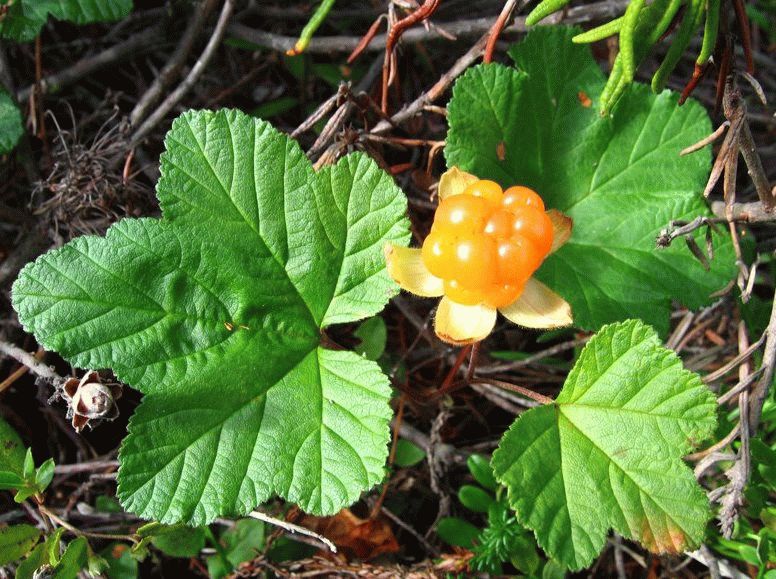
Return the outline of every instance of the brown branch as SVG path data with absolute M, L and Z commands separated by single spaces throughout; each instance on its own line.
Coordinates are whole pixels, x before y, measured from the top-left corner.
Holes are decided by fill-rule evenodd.
M 133 36 L 126 40 L 96 55 L 84 58 L 65 70 L 43 78 L 40 83 L 40 90 L 42 94 L 46 94 L 56 92 L 103 68 L 125 59 L 153 49 L 157 46 L 157 41 L 163 39 L 163 33 L 166 28 L 166 23 L 162 23 Z M 27 100 L 34 90 L 34 84 L 17 92 L 17 101 L 22 102 Z
M 486 378 L 476 378 L 471 381 L 471 384 L 486 384 L 506 389 L 512 391 L 544 405 L 554 403 L 553 399 L 545 396 L 527 388 L 521 386 L 498 380 Z
M 134 133 L 130 142 L 130 149 L 140 143 L 183 97 L 193 86 L 204 71 L 221 42 L 226 30 L 234 8 L 234 0 L 225 0 L 215 28 L 205 48 L 187 76 L 176 89 L 162 103 L 154 112 Z
M 519 0 L 507 0 L 502 10 L 489 33 L 489 38 L 486 45 L 483 57 L 483 63 L 491 63 L 497 41 L 502 31 L 506 25 L 516 7 L 517 1 Z
M 766 339 L 762 362 L 760 368 L 764 369 L 761 377 L 751 391 L 749 405 L 749 433 L 755 435 L 761 417 L 763 404 L 767 398 L 773 378 L 776 365 L 776 295 L 774 295 L 774 302 L 766 332 Z
M 742 203 L 734 203 L 729 208 L 729 218 L 737 222 L 754 223 L 776 221 L 776 211 L 770 210 L 766 210 L 761 201 L 756 202 Z M 724 202 L 720 201 L 716 201 L 711 203 L 711 209 L 714 214 L 720 218 L 726 218 L 726 207 Z
M 203 0 L 194 7 L 194 13 L 191 17 L 186 29 L 168 62 L 156 77 L 151 85 L 140 98 L 130 114 L 130 122 L 132 126 L 136 126 L 145 119 L 150 109 L 159 99 L 166 88 L 179 74 L 185 62 L 193 47 L 196 40 L 210 13 L 216 6 L 218 0 Z
M 383 113 L 387 114 L 388 88 L 391 75 L 393 52 L 399 40 L 406 30 L 418 23 L 427 20 L 436 10 L 441 0 L 425 0 L 423 4 L 415 11 L 392 25 L 388 33 L 385 46 L 385 54 L 383 67 L 382 86 L 382 95 L 381 106 Z

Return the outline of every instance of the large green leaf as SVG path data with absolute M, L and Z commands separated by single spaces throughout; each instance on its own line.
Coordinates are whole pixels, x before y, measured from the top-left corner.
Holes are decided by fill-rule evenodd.
M 69 21 L 78 24 L 85 24 L 106 21 L 116 21 L 127 16 L 132 9 L 132 0 L 13 0 L 12 2 L 4 0 L 0 4 L 11 4 L 5 16 L 0 23 L 0 37 L 25 42 L 32 40 L 39 34 L 49 15 L 57 19 Z
M 664 251 L 655 249 L 655 236 L 671 221 L 709 214 L 701 196 L 710 168 L 710 150 L 679 158 L 679 151 L 710 133 L 710 122 L 703 108 L 692 100 L 678 108 L 676 94 L 667 91 L 655 97 L 645 85 L 635 85 L 627 91 L 611 117 L 600 118 L 595 107 L 606 80 L 586 47 L 570 43 L 577 30 L 559 27 L 533 29 L 510 53 L 518 68 L 492 64 L 472 68 L 456 83 L 448 110 L 450 127 L 445 152 L 449 166 L 456 165 L 482 178 L 494 179 L 503 185 L 524 184 L 537 190 L 551 207 L 559 209 L 574 218 L 574 232 L 570 241 L 541 267 L 537 275 L 572 304 L 576 325 L 593 330 L 605 323 L 638 316 L 666 332 L 671 298 L 694 308 L 708 302 L 710 294 L 724 286 L 734 274 L 734 261 L 728 240 L 716 239 L 716 256 L 708 273 L 681 242 Z
M 9 94 L 0 88 L 0 154 L 9 152 L 15 147 L 24 130 L 21 113 L 19 109 Z
M 606 326 L 587 344 L 555 402 L 523 413 L 503 437 L 492 461 L 497 480 L 508 487 L 509 500 L 521 523 L 534 530 L 539 544 L 555 559 L 575 570 L 588 566 L 602 549 L 610 527 L 625 537 L 636 539 L 654 551 L 680 552 L 701 542 L 710 513 L 705 495 L 680 457 L 712 434 L 716 421 L 716 400 L 697 375 L 685 370 L 675 354 L 662 346 L 654 330 L 640 322 L 633 320 Z
M 165 219 L 121 220 L 103 238 L 83 237 L 45 255 L 24 269 L 13 288 L 13 301 L 23 324 L 46 348 L 56 350 L 80 367 L 112 367 L 120 378 L 145 393 L 122 446 L 118 494 L 126 509 L 158 521 L 203 524 L 218 516 L 243 514 L 277 494 L 314 513 L 329 514 L 340 510 L 381 479 L 387 453 L 390 387 L 378 366 L 352 352 L 327 350 L 319 345 L 321 329 L 330 324 L 354 321 L 377 313 L 398 289 L 385 272 L 382 248 L 388 242 L 407 244 L 406 199 L 389 176 L 364 154 L 351 155 L 316 173 L 297 144 L 265 123 L 235 111 L 187 112 L 176 120 L 167 138 L 157 190 Z

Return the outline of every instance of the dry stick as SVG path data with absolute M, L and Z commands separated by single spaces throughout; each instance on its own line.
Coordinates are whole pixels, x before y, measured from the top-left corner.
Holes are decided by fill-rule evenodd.
M 553 399 L 540 394 L 527 388 L 498 380 L 486 378 L 477 378 L 472 380 L 471 384 L 487 384 L 510 390 L 537 402 L 544 405 L 554 403 Z
M 392 25 L 388 33 L 385 46 L 385 54 L 383 67 L 381 108 L 383 113 L 387 114 L 388 90 L 392 75 L 392 62 L 394 50 L 400 38 L 406 30 L 418 23 L 426 20 L 435 12 L 441 0 L 425 0 L 423 4 L 417 10 Z
M 130 142 L 130 148 L 134 148 L 157 125 L 194 85 L 206 68 L 221 42 L 234 8 L 234 0 L 225 0 L 218 21 L 211 37 L 199 58 L 187 76 L 176 89 L 162 103 L 155 111 L 135 132 Z
M 521 360 L 497 365 L 486 366 L 478 368 L 478 374 L 493 374 L 511 371 L 534 363 L 546 358 L 565 351 L 573 349 L 586 343 L 590 338 L 590 336 L 572 340 L 558 344 L 527 357 Z
M 137 544 L 138 540 L 130 535 L 106 534 L 89 532 L 80 530 L 61 518 L 43 505 L 38 505 L 38 510 L 43 514 L 71 533 L 77 536 L 81 536 L 98 539 L 128 541 Z
M 48 366 L 38 361 L 34 355 L 30 354 L 24 350 L 6 342 L 0 340 L 0 353 L 4 354 L 14 359 L 28 368 L 35 374 L 57 385 L 65 380 L 55 372 Z
M 162 37 L 162 33 L 165 28 L 163 23 L 142 32 L 96 55 L 82 59 L 67 69 L 42 79 L 40 89 L 43 94 L 54 92 L 79 80 L 93 73 L 102 68 L 113 64 L 130 56 L 135 56 L 139 53 L 151 50 L 156 46 L 153 41 Z M 34 88 L 34 84 L 18 91 L 16 96 L 19 102 L 27 101 Z
M 261 521 L 278 527 L 292 534 L 298 534 L 315 539 L 321 543 L 333 553 L 337 553 L 337 548 L 334 543 L 325 537 L 306 528 L 289 522 L 278 519 L 254 509 L 249 515 L 251 517 Z
M 623 13 L 628 4 L 628 0 L 601 1 L 590 5 L 573 7 L 566 14 L 564 22 L 577 24 L 615 18 Z M 229 34 L 240 39 L 281 52 L 291 49 L 298 38 L 263 31 L 235 22 L 229 26 Z M 359 36 L 324 36 L 313 38 L 305 51 L 309 54 L 330 54 L 334 52 L 345 52 L 349 53 L 355 49 L 364 38 Z M 469 38 L 487 33 L 493 26 L 493 18 L 483 17 L 482 18 L 466 19 L 443 23 L 445 30 L 459 39 Z M 447 38 L 437 29 L 412 28 L 402 35 L 402 43 L 413 43 Z M 364 48 L 364 52 L 379 52 L 384 50 L 388 34 L 379 34 Z M 516 17 L 514 23 L 503 30 L 502 35 L 526 31 L 525 17 Z
M 734 358 L 718 369 L 703 377 L 703 381 L 708 384 L 720 378 L 735 367 L 748 359 L 762 344 L 766 337 L 767 331 L 753 344 L 740 353 Z
M 750 434 L 755 434 L 760 421 L 763 404 L 767 398 L 774 374 L 774 369 L 776 366 L 776 294 L 775 296 L 768 326 L 765 332 L 767 336 L 765 346 L 762 362 L 760 367 L 764 370 L 760 379 L 752 389 L 750 394 L 749 409 L 749 424 Z
M 750 128 L 747 122 L 744 122 L 740 133 L 739 142 L 740 150 L 748 169 L 749 174 L 755 187 L 756 191 L 765 211 L 772 212 L 776 206 L 776 186 L 772 190 L 761 162 L 761 160 L 755 146 Z
M 159 99 L 166 88 L 179 74 L 187 58 L 190 53 L 199 34 L 210 13 L 215 7 L 217 0 L 203 0 L 194 8 L 194 12 L 186 29 L 170 59 L 151 85 L 137 102 L 130 115 L 131 126 L 137 126 L 148 114 L 150 109 Z
M 491 63 L 497 41 L 501 33 L 512 14 L 515 9 L 518 0 L 507 0 L 502 10 L 489 33 L 489 38 L 486 45 L 483 57 L 483 63 Z
M 682 150 L 678 155 L 683 156 L 695 152 L 712 143 L 718 139 L 725 131 L 730 124 L 730 122 L 726 120 L 713 132 L 709 135 L 696 143 Z
M 756 202 L 742 203 L 735 203 L 731 205 L 729 215 L 732 220 L 739 222 L 754 223 L 776 221 L 776 212 L 766 210 L 761 201 Z M 725 217 L 726 209 L 724 202 L 716 201 L 711 204 L 711 209 L 714 214 L 720 217 Z

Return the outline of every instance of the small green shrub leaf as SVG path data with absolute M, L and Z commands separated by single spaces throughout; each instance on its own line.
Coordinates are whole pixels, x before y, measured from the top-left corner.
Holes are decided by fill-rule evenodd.
M 0 154 L 10 152 L 16 145 L 22 135 L 24 130 L 21 112 L 9 94 L 0 88 Z
M 403 439 L 398 439 L 396 447 L 396 452 L 394 461 L 394 465 L 401 468 L 411 467 L 421 462 L 426 456 L 426 452 L 421 448 L 409 440 Z
M 26 450 L 18 434 L 4 419 L 0 418 L 0 472 L 12 473 L 21 478 L 23 477 Z
M 49 15 L 59 20 L 64 20 L 79 24 L 87 24 L 97 22 L 120 20 L 129 14 L 132 9 L 132 0 L 16 0 L 10 4 L 4 18 L 0 22 L 0 38 L 6 38 L 22 42 L 27 42 L 32 40 L 37 36 L 48 19 Z
M 470 549 L 473 547 L 480 534 L 480 529 L 467 521 L 456 517 L 443 517 L 438 522 L 436 531 L 439 537 L 449 545 Z
M 638 317 L 666 332 L 671 299 L 677 299 L 693 309 L 702 305 L 733 277 L 735 264 L 728 238 L 715 237 L 715 255 L 708 273 L 679 240 L 667 249 L 656 250 L 655 237 L 671 220 L 688 220 L 709 213 L 701 196 L 710 168 L 710 149 L 680 158 L 679 151 L 706 136 L 712 128 L 704 108 L 692 100 L 679 108 L 676 93 L 652 94 L 647 86 L 636 84 L 628 89 L 611 117 L 599 117 L 597 105 L 605 80 L 588 47 L 571 44 L 577 29 L 552 27 L 534 29 L 510 53 L 518 68 L 492 64 L 473 67 L 456 82 L 448 109 L 450 126 L 445 151 L 447 162 L 483 178 L 492 179 L 507 187 L 519 183 L 533 188 L 543 196 L 548 206 L 568 214 L 575 221 L 572 239 L 546 262 L 536 274 L 571 303 L 576 325 L 593 330 L 608 322 Z
M 522 524 L 534 530 L 539 544 L 552 557 L 572 569 L 587 567 L 602 549 L 610 527 L 625 537 L 638 540 L 651 550 L 677 553 L 701 542 L 710 513 L 708 502 L 692 473 L 680 458 L 713 433 L 716 422 L 716 399 L 697 375 L 684 369 L 676 354 L 662 346 L 655 331 L 639 321 L 632 320 L 607 326 L 588 342 L 555 402 L 523 413 L 504 436 L 493 458 L 494 474 L 508 489 L 509 500 Z
M 483 487 L 488 490 L 495 492 L 498 485 L 493 475 L 492 468 L 489 459 L 485 456 L 478 454 L 472 454 L 467 459 L 467 465 L 470 472 L 476 481 Z
M 297 144 L 265 123 L 234 110 L 187 112 L 177 119 L 167 136 L 157 191 L 164 219 L 126 219 L 112 226 L 105 238 L 81 237 L 27 265 L 13 287 L 13 301 L 21 321 L 47 349 L 57 350 L 77 367 L 108 368 L 145 395 L 132 420 L 121 449 L 118 496 L 127 510 L 165 523 L 205 524 L 218 516 L 244 515 L 276 494 L 315 514 L 334 514 L 382 479 L 389 438 L 390 386 L 377 364 L 349 351 L 332 351 L 319 346 L 321 330 L 331 324 L 355 321 L 376 314 L 399 289 L 386 273 L 382 247 L 389 242 L 407 245 L 406 199 L 390 177 L 364 154 L 353 154 L 316 173 Z
M 18 560 L 29 553 L 40 539 L 41 531 L 33 526 L 24 524 L 21 524 L 0 528 L 0 566 L 6 565 Z

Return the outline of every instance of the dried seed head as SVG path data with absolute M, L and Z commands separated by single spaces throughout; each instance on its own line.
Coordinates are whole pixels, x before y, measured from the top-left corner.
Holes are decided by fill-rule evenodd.
M 94 371 L 89 371 L 79 380 L 72 378 L 66 381 L 62 386 L 58 394 L 67 401 L 68 405 L 67 417 L 72 419 L 72 426 L 77 432 L 81 432 L 86 425 L 92 426 L 92 421 L 101 419 L 112 420 L 118 416 L 118 408 L 115 401 L 121 396 L 121 388 L 117 385 L 106 386 L 102 384 L 98 373 Z
M 111 391 L 108 387 L 96 382 L 91 382 L 80 386 L 73 397 L 71 404 L 74 412 L 75 413 L 88 418 L 104 418 L 111 412 L 115 406 L 115 402 Z

